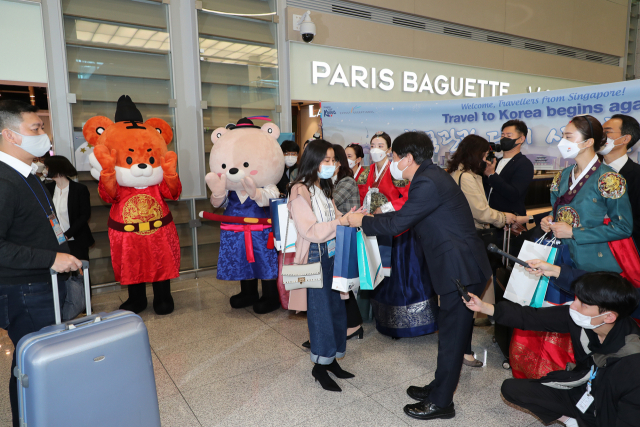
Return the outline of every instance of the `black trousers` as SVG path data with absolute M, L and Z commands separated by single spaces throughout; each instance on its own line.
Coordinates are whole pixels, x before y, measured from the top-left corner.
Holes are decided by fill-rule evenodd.
M 349 299 L 345 301 L 346 306 L 347 318 L 347 328 L 352 328 L 360 326 L 363 322 L 363 321 L 356 298 L 353 291 L 349 291 Z
M 454 392 L 458 383 L 465 352 L 469 351 L 473 324 L 473 312 L 466 307 L 457 291 L 440 296 L 440 307 L 438 319 L 439 333 L 437 364 L 434 381 L 431 383 L 434 387 L 431 392 L 429 398 L 432 402 L 441 407 L 446 407 L 451 404 Z M 469 292 L 480 295 L 486 283 L 465 286 Z
M 540 418 L 543 422 L 548 423 L 558 419 L 563 416 L 567 416 L 576 419 L 580 427 L 597 427 L 596 418 L 593 415 L 593 404 L 584 414 L 575 406 L 583 394 L 568 391 L 555 389 L 541 384 L 536 380 L 522 379 L 506 379 L 502 385 L 502 396 L 508 401 L 530 411 Z

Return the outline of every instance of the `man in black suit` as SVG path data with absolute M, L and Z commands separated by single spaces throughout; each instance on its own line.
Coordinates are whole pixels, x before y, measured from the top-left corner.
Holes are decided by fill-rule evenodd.
M 604 123 L 603 128 L 607 138 L 607 143 L 599 152 L 604 158 L 604 163 L 609 166 L 624 177 L 627 183 L 629 198 L 632 206 L 633 220 L 633 231 L 632 236 L 637 246 L 640 246 L 640 166 L 628 157 L 627 151 L 633 147 L 640 138 L 640 126 L 637 120 L 631 116 L 620 114 L 616 114 L 611 117 L 611 119 Z
M 408 132 L 399 136 L 392 144 L 393 158 L 391 172 L 394 179 L 407 179 L 411 181 L 407 202 L 399 211 L 369 216 L 354 213 L 349 215 L 350 226 L 361 226 L 366 235 L 397 235 L 410 228 L 414 229 L 416 237 L 422 246 L 434 290 L 440 296 L 438 361 L 434 381 L 423 387 L 409 387 L 407 394 L 421 403 L 406 405 L 404 410 L 407 415 L 419 419 L 452 418 L 456 415 L 452 398 L 458 382 L 465 350 L 470 342 L 473 325 L 473 313 L 467 309 L 461 301 L 454 281 L 458 279 L 472 293 L 482 292 L 487 281 L 491 275 L 491 270 L 483 243 L 476 233 L 472 214 L 465 196 L 450 175 L 432 162 L 433 145 L 427 134 L 420 132 Z
M 495 158 L 486 168 L 483 182 L 490 207 L 498 211 L 514 213 L 519 216 L 526 216 L 525 198 L 534 174 L 534 168 L 532 162 L 521 153 L 521 148 L 525 141 L 529 130 L 522 120 L 510 120 L 503 124 L 500 145 L 504 155 L 498 162 Z

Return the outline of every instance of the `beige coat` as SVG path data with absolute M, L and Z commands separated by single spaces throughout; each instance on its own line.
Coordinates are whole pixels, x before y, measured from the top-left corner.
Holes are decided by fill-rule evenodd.
M 297 231 L 296 250 L 294 260 L 294 264 L 307 264 L 310 245 L 312 243 L 323 243 L 335 238 L 337 226 L 340 225 L 339 220 L 342 216 L 332 200 L 336 217 L 333 221 L 322 223 L 318 223 L 316 217 L 311 208 L 311 196 L 309 191 L 305 185 L 301 184 L 296 184 L 292 189 L 289 197 L 288 208 Z M 307 311 L 307 291 L 305 288 L 290 291 L 289 310 L 303 311 Z M 348 299 L 348 294 L 340 295 L 344 299 Z
M 470 206 L 474 220 L 477 229 L 486 228 L 489 224 L 499 228 L 505 227 L 505 215 L 501 212 L 494 209 L 490 208 L 485 194 L 481 176 L 471 171 L 463 171 L 463 166 L 460 164 L 458 170 L 451 173 L 452 178 L 459 184 Z

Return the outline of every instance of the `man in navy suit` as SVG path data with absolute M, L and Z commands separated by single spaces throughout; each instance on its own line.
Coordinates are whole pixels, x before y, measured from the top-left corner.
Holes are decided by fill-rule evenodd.
M 532 162 L 521 153 L 521 148 L 525 141 L 528 133 L 528 129 L 524 121 L 518 120 L 511 120 L 503 123 L 500 144 L 504 156 L 498 161 L 494 159 L 492 163 L 486 167 L 483 181 L 489 205 L 493 209 L 500 211 L 513 213 L 519 216 L 526 215 L 525 199 L 528 188 L 534 176 L 534 168 Z
M 640 246 L 640 165 L 631 160 L 627 155 L 627 151 L 633 147 L 640 138 L 640 126 L 637 120 L 631 116 L 620 114 L 615 114 L 609 120 L 602 125 L 607 138 L 607 143 L 598 153 L 604 157 L 604 163 L 609 166 L 624 177 L 627 183 L 629 198 L 632 205 L 633 221 L 633 231 L 632 236 L 637 246 Z
M 429 137 L 424 132 L 407 132 L 396 138 L 392 145 L 393 161 L 390 169 L 394 179 L 407 179 L 411 181 L 407 202 L 399 211 L 369 216 L 354 213 L 349 216 L 350 225 L 356 227 L 361 226 L 366 235 L 398 235 L 411 227 L 423 249 L 434 290 L 440 297 L 438 358 L 434 381 L 423 387 L 411 386 L 406 392 L 420 403 L 406 405 L 404 410 L 407 415 L 417 419 L 453 418 L 455 414 L 453 395 L 458 383 L 464 352 L 470 342 L 473 325 L 473 313 L 462 303 L 454 281 L 459 280 L 471 293 L 480 294 L 491 275 L 491 269 L 483 243 L 476 233 L 472 213 L 465 196 L 450 175 L 432 162 L 434 146 Z

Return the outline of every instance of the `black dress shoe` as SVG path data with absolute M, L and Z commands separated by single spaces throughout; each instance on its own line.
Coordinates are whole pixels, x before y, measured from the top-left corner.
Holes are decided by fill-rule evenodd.
M 429 395 L 433 388 L 434 387 L 430 384 L 423 387 L 414 386 L 410 386 L 407 390 L 408 396 L 415 400 L 424 401 L 428 399 Z
M 302 347 L 309 349 L 310 349 L 310 340 L 305 341 L 302 345 Z
M 453 401 L 449 406 L 442 408 L 427 400 L 419 403 L 407 405 L 404 408 L 404 413 L 411 417 L 422 420 L 428 420 L 440 418 L 443 419 L 450 419 L 455 417 L 455 411 Z
M 364 331 L 362 326 L 360 326 L 360 328 L 350 335 L 348 335 L 346 339 L 349 340 L 357 336 L 358 339 L 363 339 L 363 333 Z

